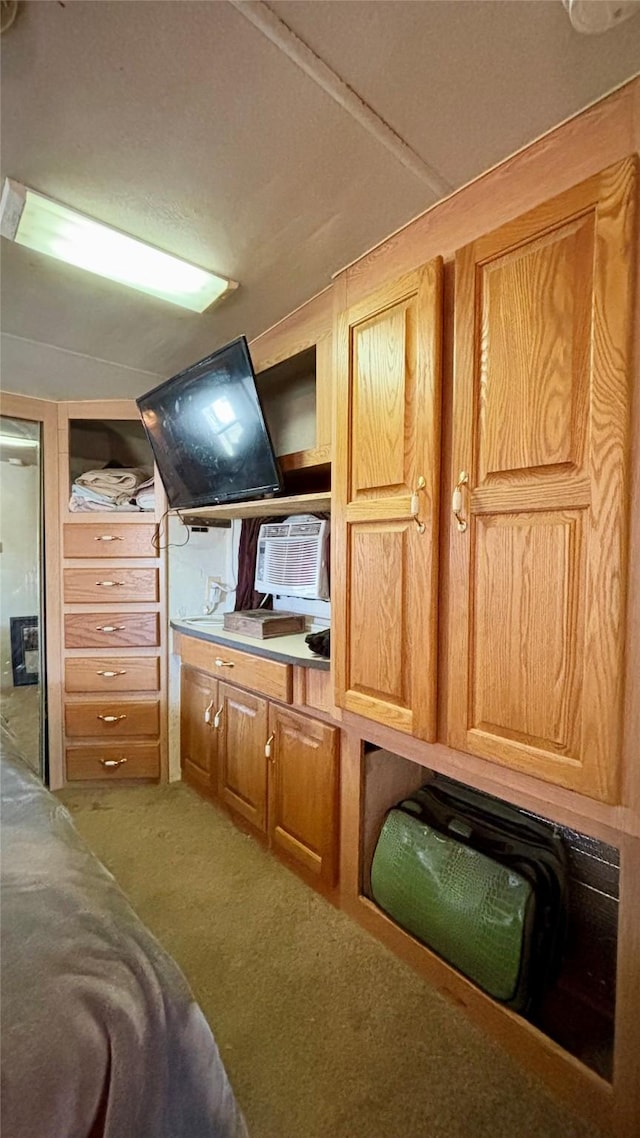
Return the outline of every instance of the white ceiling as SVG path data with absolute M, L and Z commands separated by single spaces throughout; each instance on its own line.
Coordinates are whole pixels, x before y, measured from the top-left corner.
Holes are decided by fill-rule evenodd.
M 184 258 L 238 280 L 242 287 L 210 312 L 197 316 L 2 241 L 2 373 L 4 389 L 53 399 L 134 396 L 238 334 L 256 335 L 328 284 L 334 272 L 434 202 L 636 73 L 640 56 L 640 17 L 597 37 L 577 33 L 559 0 L 277 0 L 244 13 L 226 0 L 78 0 L 26 2 L 2 43 L 2 173 Z M 323 61 L 369 106 L 369 123 L 380 119 L 380 138 L 355 118 L 245 16 L 270 17 L 275 13 L 289 28 Z M 410 169 L 402 160 L 402 139 L 415 160 Z M 387 146 L 385 134 L 399 136 L 395 155 Z

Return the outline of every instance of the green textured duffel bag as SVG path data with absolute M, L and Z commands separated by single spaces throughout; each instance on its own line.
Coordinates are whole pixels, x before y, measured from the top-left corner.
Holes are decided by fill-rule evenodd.
M 563 850 L 553 828 L 505 804 L 441 778 L 388 812 L 379 837 L 371 868 L 371 894 L 374 901 L 400 925 L 496 999 L 520 1011 L 527 1011 L 551 981 L 560 951 L 564 926 L 566 873 Z

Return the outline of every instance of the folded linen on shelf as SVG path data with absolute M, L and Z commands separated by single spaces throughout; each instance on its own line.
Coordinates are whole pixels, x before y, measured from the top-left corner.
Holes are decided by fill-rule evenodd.
M 69 508 L 71 512 L 135 512 L 139 509 L 135 504 L 128 501 L 118 505 L 111 499 L 105 498 L 80 487 L 73 487 L 69 502 Z
M 137 507 L 142 510 L 151 511 L 155 509 L 155 495 L 154 478 L 152 477 L 138 486 L 134 500 Z
M 74 488 L 81 487 L 90 490 L 104 498 L 112 500 L 117 506 L 130 501 L 135 495 L 137 489 L 149 479 L 149 468 L 104 468 L 85 472 L 75 479 Z

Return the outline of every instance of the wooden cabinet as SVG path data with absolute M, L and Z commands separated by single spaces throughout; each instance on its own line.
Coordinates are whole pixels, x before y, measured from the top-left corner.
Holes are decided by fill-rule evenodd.
M 191 667 L 183 666 L 181 670 L 180 709 L 180 740 L 182 773 L 186 781 L 208 793 L 216 793 L 216 740 L 212 735 L 211 724 L 216 695 L 216 682 L 209 676 Z
M 219 760 L 219 797 L 223 803 L 261 832 L 267 832 L 267 764 L 265 749 L 268 733 L 268 704 L 265 699 L 224 683 L 218 683 L 216 728 Z
M 450 528 L 448 741 L 452 746 L 607 801 L 618 801 L 625 601 L 631 293 L 635 164 L 627 159 L 463 249 L 456 258 L 456 317 L 452 457 L 449 493 L 460 487 Z
M 338 729 L 224 682 L 185 663 L 191 641 L 183 636 L 181 679 L 181 759 L 184 779 L 197 789 L 219 800 L 221 804 L 268 841 L 272 847 L 301 869 L 309 880 L 328 888 L 334 884 L 337 870 L 339 760 Z M 245 653 L 247 663 L 255 658 Z
M 334 882 L 337 868 L 336 825 L 338 806 L 338 732 L 336 728 L 285 708 L 272 705 L 269 714 L 269 834 L 271 845 L 301 865 L 312 875 L 330 887 Z
M 332 574 L 334 582 L 332 640 L 336 661 L 336 699 L 339 706 L 425 740 L 436 739 L 436 636 L 442 305 L 442 261 L 438 258 L 343 313 L 338 324 L 336 453 L 334 459 L 334 493 Z
M 100 509 L 87 514 L 78 510 L 78 500 L 73 493 L 78 475 L 110 463 L 124 468 L 153 468 L 153 457 L 133 401 L 108 401 L 101 403 L 62 403 L 58 405 L 58 480 L 61 529 L 59 548 L 61 559 L 56 574 L 59 586 L 59 613 L 56 631 L 60 652 L 60 672 L 56 689 L 62 730 L 60 744 L 66 759 L 66 777 L 71 780 L 95 779 L 104 780 L 166 777 L 167 767 L 165 717 L 166 713 L 165 602 L 165 559 L 158 545 L 155 513 Z M 161 516 L 164 501 L 162 487 L 156 484 L 157 514 Z

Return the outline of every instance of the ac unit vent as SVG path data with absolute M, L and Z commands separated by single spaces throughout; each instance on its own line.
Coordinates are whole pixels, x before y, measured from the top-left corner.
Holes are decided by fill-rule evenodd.
M 281 523 L 268 523 L 260 527 L 257 553 L 255 587 L 259 592 L 318 599 L 328 599 L 327 543 L 329 528 L 327 521 L 305 515 L 288 519 Z

